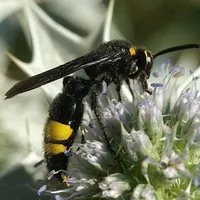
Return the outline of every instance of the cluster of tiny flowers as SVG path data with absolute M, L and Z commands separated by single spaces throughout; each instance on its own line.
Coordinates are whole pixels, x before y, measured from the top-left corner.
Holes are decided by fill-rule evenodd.
M 132 90 L 134 96 L 131 102 L 124 96 L 121 103 L 114 99 L 109 100 L 107 95 L 102 94 L 100 100 L 102 100 L 101 114 L 105 125 L 104 129 L 107 136 L 108 142 L 102 133 L 102 129 L 98 122 L 95 118 L 90 121 L 83 120 L 82 131 L 86 139 L 83 143 L 74 143 L 71 152 L 69 166 L 65 173 L 68 178 L 63 186 L 57 189 L 56 185 L 50 185 L 52 174 L 48 183 L 40 189 L 39 194 L 44 193 L 55 195 L 55 200 L 74 199 L 113 199 L 136 200 L 196 200 L 200 199 L 200 110 L 200 96 L 197 90 L 190 88 L 186 89 L 172 100 L 172 96 L 176 91 L 175 83 L 181 74 L 185 74 L 183 68 L 179 67 L 170 67 L 168 63 L 161 67 L 160 73 L 152 73 L 157 77 L 153 80 L 160 80 L 156 83 L 152 84 L 153 91 L 152 95 L 140 92 L 140 86 L 136 83 Z M 51 172 L 54 174 L 58 172 Z

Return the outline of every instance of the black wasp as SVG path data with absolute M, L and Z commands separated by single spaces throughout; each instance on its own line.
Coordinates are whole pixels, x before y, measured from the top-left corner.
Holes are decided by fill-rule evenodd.
M 98 114 L 97 107 L 98 103 L 97 99 L 100 92 L 99 88 L 104 80 L 109 85 L 110 83 L 114 83 L 120 100 L 121 100 L 120 93 L 121 85 L 124 80 L 130 88 L 130 79 L 138 79 L 144 91 L 149 92 L 147 82 L 150 75 L 154 59 L 160 55 L 185 49 L 200 48 L 200 45 L 196 44 L 189 44 L 177 46 L 165 49 L 155 54 L 153 54 L 144 49 L 133 46 L 129 42 L 121 40 L 114 40 L 101 45 L 95 50 L 85 55 L 57 67 L 21 81 L 12 87 L 6 94 L 6 99 L 13 97 L 19 94 L 36 88 L 56 80 L 64 77 L 64 90 L 54 99 L 49 112 L 49 118 L 45 130 L 45 155 L 48 168 L 52 170 L 66 169 L 68 158 L 63 154 L 72 144 L 78 129 L 81 123 L 83 112 L 83 106 L 82 102 L 84 97 L 90 94 L 91 96 L 91 108 L 95 113 L 99 121 L 101 122 L 101 118 Z M 90 80 L 76 77 L 69 77 L 70 74 L 79 70 L 84 69 Z

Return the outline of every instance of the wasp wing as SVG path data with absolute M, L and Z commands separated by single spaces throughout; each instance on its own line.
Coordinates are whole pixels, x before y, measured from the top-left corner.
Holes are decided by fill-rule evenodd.
M 121 52 L 111 52 L 93 51 L 93 52 L 64 64 L 57 67 L 44 72 L 28 78 L 21 81 L 16 84 L 5 94 L 6 98 L 5 99 L 11 98 L 21 93 L 34 89 L 51 82 L 64 77 L 72 73 L 84 68 L 93 66 L 106 62 L 106 63 L 110 62 L 117 57 L 119 57 L 120 53 Z

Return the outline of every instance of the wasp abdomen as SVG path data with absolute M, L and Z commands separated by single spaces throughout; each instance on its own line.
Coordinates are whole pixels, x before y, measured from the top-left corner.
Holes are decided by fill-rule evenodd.
M 67 77 L 64 81 L 64 86 L 63 90 L 53 101 L 50 107 L 49 112 L 49 116 L 45 126 L 44 133 L 44 154 L 46 161 L 47 167 L 49 171 L 55 170 L 56 171 L 63 170 L 67 170 L 69 156 L 66 153 L 72 145 L 74 141 L 79 127 L 82 121 L 83 113 L 84 109 L 83 102 L 83 98 L 88 94 L 90 87 L 90 81 L 87 81 L 80 78 L 74 77 Z M 57 176 L 60 180 L 63 180 L 62 173 L 58 173 Z

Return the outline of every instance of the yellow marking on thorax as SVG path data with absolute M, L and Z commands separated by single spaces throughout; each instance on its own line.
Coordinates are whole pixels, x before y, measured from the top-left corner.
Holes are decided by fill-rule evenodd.
M 136 52 L 136 48 L 132 47 L 129 49 L 129 51 L 131 55 L 131 56 L 135 56 Z
M 58 141 L 66 140 L 72 135 L 73 131 L 73 129 L 68 125 L 66 125 L 56 121 L 52 121 L 50 119 L 47 123 L 45 133 L 46 137 L 53 140 L 60 140 Z
M 59 144 L 47 143 L 46 145 L 45 143 L 44 149 L 45 147 L 45 151 L 47 154 L 51 154 L 55 155 L 61 153 L 63 153 L 67 148 L 67 147 L 61 144 Z

